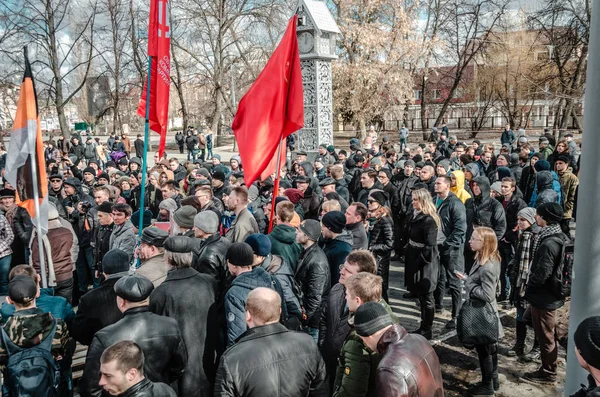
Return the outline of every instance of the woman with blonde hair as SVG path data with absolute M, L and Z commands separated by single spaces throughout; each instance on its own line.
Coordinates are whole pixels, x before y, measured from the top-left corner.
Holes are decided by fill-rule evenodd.
M 441 222 L 429 191 L 425 189 L 416 189 L 412 194 L 413 213 L 408 218 L 408 242 L 405 260 L 405 280 L 408 291 L 417 295 L 420 303 L 421 313 L 421 323 L 419 329 L 413 332 L 421 335 L 430 340 L 432 336 L 432 328 L 435 312 L 434 292 L 438 283 L 439 263 L 437 237 Z
M 496 292 L 500 277 L 500 255 L 498 251 L 498 242 L 494 231 L 487 227 L 476 227 L 472 234 L 469 244 L 475 255 L 475 262 L 468 276 L 457 272 L 459 278 L 466 279 L 464 291 L 466 301 L 477 299 L 489 303 L 498 317 L 498 339 L 503 336 L 503 329 L 497 311 Z M 479 358 L 482 375 L 482 381 L 469 388 L 468 395 L 473 396 L 494 396 L 494 391 L 499 389 L 498 372 L 498 359 L 497 354 L 498 346 L 497 342 L 491 344 L 475 345 Z

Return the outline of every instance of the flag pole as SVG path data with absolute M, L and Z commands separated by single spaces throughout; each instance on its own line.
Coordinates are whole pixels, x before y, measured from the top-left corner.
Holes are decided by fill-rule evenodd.
M 281 149 L 283 141 L 283 133 L 280 137 L 280 141 L 278 147 L 277 153 L 276 170 L 276 178 L 274 184 L 272 196 L 272 205 L 269 223 L 269 227 L 268 232 L 271 233 L 273 226 L 273 221 L 275 213 L 276 205 L 276 199 L 279 189 L 280 180 L 281 160 Z
M 145 198 L 147 174 L 147 156 L 149 136 L 149 113 L 150 103 L 151 79 L 152 57 L 148 55 L 147 89 L 146 92 L 145 127 L 144 136 L 144 146 L 142 162 L 142 179 L 141 194 L 140 214 L 138 228 L 138 236 L 142 237 L 143 221 L 143 213 L 145 210 Z M 140 261 L 138 256 L 138 266 Z

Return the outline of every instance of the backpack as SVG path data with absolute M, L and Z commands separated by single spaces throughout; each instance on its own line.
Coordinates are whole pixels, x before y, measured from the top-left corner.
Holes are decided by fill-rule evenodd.
M 568 297 L 571 293 L 574 259 L 574 243 L 570 238 L 563 234 L 561 241 L 562 245 L 561 254 L 559 258 L 559 262 L 555 265 L 550 281 L 552 291 L 562 298 Z
M 58 396 L 58 389 L 60 377 L 59 369 L 51 353 L 52 342 L 57 328 L 56 320 L 54 320 L 54 324 L 50 333 L 40 344 L 27 348 L 22 348 L 13 343 L 8 336 L 5 330 L 1 326 L 2 339 L 8 355 L 8 362 L 6 368 L 4 381 L 8 391 L 8 396 L 13 397 L 25 396 L 32 397 L 54 397 Z
M 86 159 L 94 159 L 96 156 L 96 149 L 94 145 L 92 144 L 86 144 L 85 146 L 84 155 Z

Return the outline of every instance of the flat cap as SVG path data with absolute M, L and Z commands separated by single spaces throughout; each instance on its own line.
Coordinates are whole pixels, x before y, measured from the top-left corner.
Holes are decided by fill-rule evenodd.
M 154 246 L 159 247 L 163 247 L 166 239 L 168 238 L 168 233 L 160 228 L 154 227 L 146 227 L 143 231 L 141 238 L 141 242 Z
M 307 153 L 304 151 L 297 151 L 296 154 L 299 155 L 307 156 Z
M 122 277 L 115 283 L 114 288 L 116 295 L 130 302 L 141 302 L 147 299 L 150 295 L 154 288 L 153 284 L 149 279 L 142 275 L 136 274 L 128 275 Z
M 324 178 L 319 184 L 319 186 L 323 186 L 334 185 L 336 184 L 336 181 L 331 177 L 326 177 L 328 178 Z
M 310 182 L 310 178 L 308 176 L 304 176 L 300 175 L 295 178 L 295 182 L 298 183 L 308 183 Z
M 172 236 L 167 238 L 164 242 L 164 247 L 167 251 L 171 252 L 180 253 L 191 253 L 194 247 L 194 240 L 188 237 L 182 236 Z

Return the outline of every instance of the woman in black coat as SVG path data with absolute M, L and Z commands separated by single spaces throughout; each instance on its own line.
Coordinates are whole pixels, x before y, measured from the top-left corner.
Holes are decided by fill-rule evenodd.
M 389 270 L 391 257 L 391 251 L 393 248 L 393 221 L 390 215 L 391 212 L 388 206 L 388 194 L 381 190 L 372 190 L 368 198 L 369 221 L 370 225 L 369 230 L 369 249 L 375 257 L 377 262 L 377 275 L 382 276 L 382 297 L 388 303 Z
M 412 200 L 414 211 L 411 215 L 408 224 L 409 229 L 405 263 L 405 277 L 407 289 L 418 296 L 421 310 L 421 324 L 419 329 L 414 332 L 423 336 L 429 340 L 432 336 L 432 328 L 435 312 L 434 292 L 437 286 L 439 265 L 437 238 L 440 220 L 430 194 L 426 189 L 419 189 L 412 192 Z

